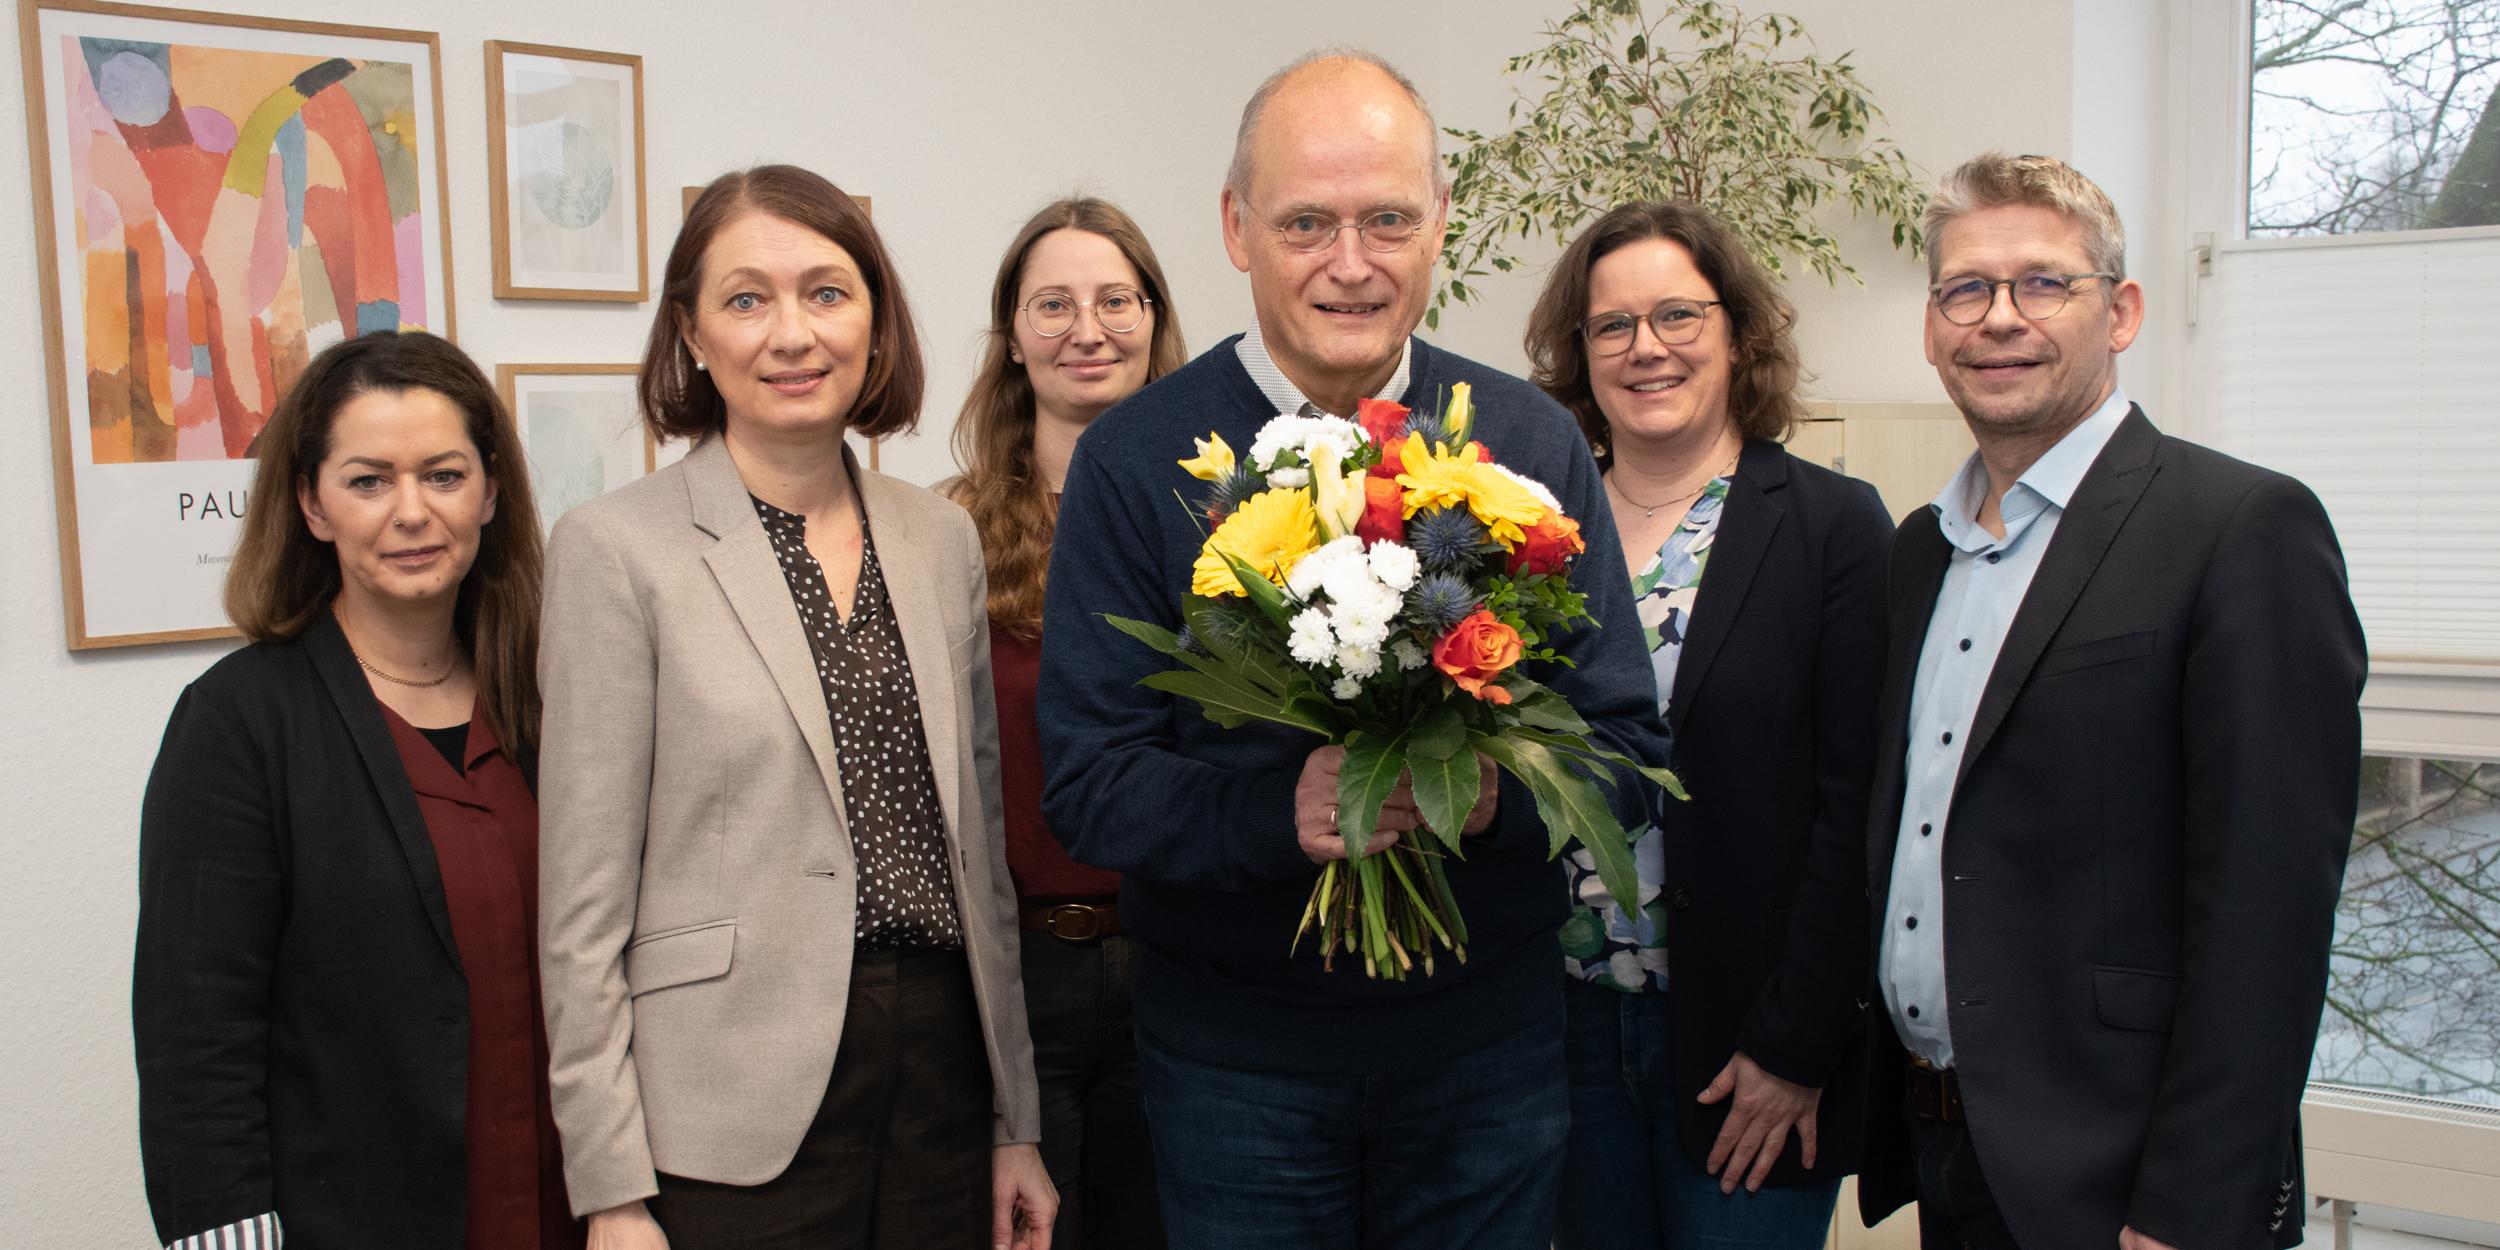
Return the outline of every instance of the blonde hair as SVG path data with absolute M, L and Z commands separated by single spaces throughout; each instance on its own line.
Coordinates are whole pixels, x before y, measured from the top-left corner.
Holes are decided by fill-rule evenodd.
M 1978 210 L 2007 205 L 2026 205 L 2051 209 L 2074 219 L 2082 228 L 2086 252 L 2095 269 L 2124 279 L 2125 232 L 2114 204 L 2096 184 L 2056 157 L 1989 152 L 1969 160 L 1945 176 L 1923 212 L 1923 229 L 1930 281 L 1940 278 L 1938 245 L 1944 228 L 1951 220 Z

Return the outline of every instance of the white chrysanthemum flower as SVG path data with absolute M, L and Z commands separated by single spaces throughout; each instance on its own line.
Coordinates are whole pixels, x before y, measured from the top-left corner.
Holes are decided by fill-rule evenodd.
M 1429 657 L 1425 651 L 1410 639 L 1401 637 L 1392 645 L 1391 652 L 1402 670 L 1410 671 L 1422 668 L 1429 662 Z
M 1392 590 L 1402 593 L 1411 588 L 1418 572 L 1418 560 L 1412 548 L 1384 539 L 1372 543 L 1368 555 L 1370 570 L 1377 579 Z
M 1351 676 L 1338 678 L 1331 686 L 1331 695 L 1340 702 L 1352 701 L 1362 693 L 1362 681 Z
M 1288 643 L 1290 653 L 1296 661 L 1310 665 L 1324 664 L 1332 659 L 1337 649 L 1337 640 L 1324 611 L 1314 608 L 1298 613 L 1291 622 Z
M 1386 620 L 1360 615 L 1349 617 L 1341 612 L 1333 612 L 1332 626 L 1341 650 L 1350 648 L 1376 654 L 1371 671 L 1377 671 L 1376 653 L 1388 640 L 1389 624 Z
M 1359 646 L 1342 642 L 1336 651 L 1335 660 L 1340 670 L 1349 677 L 1367 678 L 1379 672 L 1382 667 L 1382 657 L 1376 646 Z
M 1555 495 L 1541 482 L 1498 464 L 1493 467 L 1529 492 L 1548 508 L 1558 512 L 1565 511 Z
M 1354 447 L 1360 439 L 1359 427 L 1352 422 L 1332 417 L 1306 417 L 1290 413 L 1279 415 L 1261 427 L 1252 444 L 1247 463 L 1259 469 L 1268 469 L 1278 464 L 1280 456 L 1291 462 L 1307 458 L 1306 450 L 1315 440 L 1326 440 L 1341 448 Z
M 1301 467 L 1288 467 L 1271 470 L 1266 477 L 1268 486 L 1292 489 L 1298 489 L 1309 485 L 1311 478 L 1309 470 Z
M 1360 566 L 1364 560 L 1360 540 L 1350 536 L 1344 536 L 1326 543 L 1302 557 L 1288 574 L 1287 588 L 1296 598 L 1307 601 L 1323 589 L 1332 571 L 1350 565 Z

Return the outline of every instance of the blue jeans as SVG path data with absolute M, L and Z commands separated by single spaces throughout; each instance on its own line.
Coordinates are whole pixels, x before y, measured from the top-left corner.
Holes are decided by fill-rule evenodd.
M 1549 1244 L 1568 1111 L 1561 1030 L 1540 1024 L 1464 1057 L 1432 1066 L 1373 1076 L 1245 1071 L 1199 1063 L 1139 1033 L 1145 1097 L 1170 1244 L 1194 1250 L 1542 1250 Z
M 1742 1247 L 1751 1250 L 1820 1250 L 1836 1206 L 1840 1178 L 1809 1186 L 1720 1193 L 1719 1182 L 1683 1152 L 1678 1137 L 1667 995 L 1660 993 L 1629 994 L 1566 978 L 1566 1039 L 1572 1120 L 1565 1156 L 1555 1243 L 1563 1250 L 1647 1250 L 1654 1247 Z

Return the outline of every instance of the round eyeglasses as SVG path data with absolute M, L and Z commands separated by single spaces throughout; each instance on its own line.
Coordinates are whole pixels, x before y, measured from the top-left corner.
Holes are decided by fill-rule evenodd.
M 1628 312 L 1615 311 L 1598 314 L 1582 322 L 1582 332 L 1591 356 L 1609 357 L 1629 351 L 1637 336 L 1639 327 L 1645 320 L 1660 343 L 1670 346 L 1688 345 L 1699 338 L 1707 321 L 1708 310 L 1725 301 L 1670 298 L 1655 305 L 1645 317 Z
M 1975 325 L 1986 319 L 1994 305 L 1996 288 L 2008 288 L 2015 311 L 2027 320 L 2038 321 L 2054 317 L 2072 299 L 2075 284 L 2094 279 L 2115 280 L 2117 275 L 2105 272 L 2060 273 L 2051 271 L 2032 271 L 2013 279 L 1989 279 L 1975 275 L 1961 275 L 1933 285 L 1930 289 L 1934 304 L 1947 321 L 1957 325 Z
M 1092 301 L 1080 301 L 1062 292 L 1043 292 L 1019 306 L 1035 333 L 1045 338 L 1059 337 L 1074 328 L 1080 309 L 1091 309 L 1098 325 L 1109 333 L 1125 333 L 1137 329 L 1144 321 L 1147 307 L 1154 301 L 1135 290 L 1120 288 L 1102 292 Z
M 1314 212 L 1303 212 L 1263 223 L 1293 250 L 1313 254 L 1330 249 L 1345 230 L 1354 230 L 1368 250 L 1381 253 L 1397 252 L 1408 245 L 1420 231 L 1423 223 L 1417 214 L 1395 209 L 1385 209 L 1370 213 L 1358 221 L 1339 221 Z

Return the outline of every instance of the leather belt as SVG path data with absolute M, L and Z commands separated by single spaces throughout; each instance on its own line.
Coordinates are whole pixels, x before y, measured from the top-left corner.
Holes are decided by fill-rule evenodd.
M 1957 1074 L 1949 1069 L 1936 1069 L 1921 1059 L 1911 1058 L 1907 1066 L 1907 1092 L 1910 1112 L 1914 1117 L 1941 1123 L 1957 1124 L 1965 1122 L 1965 1112 Z
M 1116 903 L 1022 903 L 1019 909 L 1020 926 L 1025 930 L 1046 933 L 1060 940 L 1073 943 L 1086 943 L 1123 932 Z

